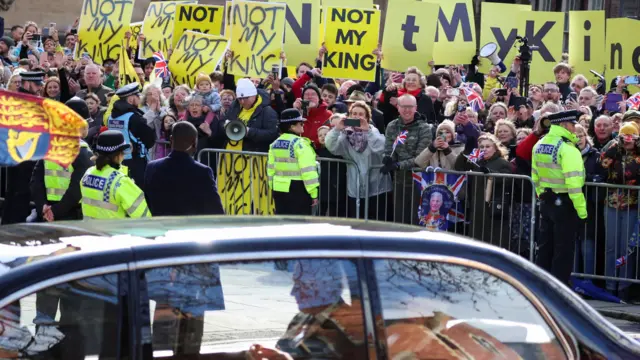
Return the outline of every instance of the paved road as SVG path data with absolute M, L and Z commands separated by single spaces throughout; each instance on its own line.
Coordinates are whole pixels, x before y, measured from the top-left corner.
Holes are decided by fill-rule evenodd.
M 606 317 L 606 319 L 623 331 L 632 337 L 636 338 L 636 339 L 640 340 L 640 323 L 633 322 L 625 320 L 614 319 L 612 318 Z

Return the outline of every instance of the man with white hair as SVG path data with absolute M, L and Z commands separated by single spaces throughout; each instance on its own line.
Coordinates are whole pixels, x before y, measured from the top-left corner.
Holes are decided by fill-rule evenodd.
M 108 87 L 103 85 L 103 74 L 101 69 L 98 65 L 94 64 L 90 64 L 85 67 L 84 76 L 84 80 L 87 88 L 77 92 L 76 96 L 82 99 L 84 99 L 88 93 L 95 93 L 100 100 L 101 106 L 108 106 L 107 98 L 107 94 L 113 90 Z

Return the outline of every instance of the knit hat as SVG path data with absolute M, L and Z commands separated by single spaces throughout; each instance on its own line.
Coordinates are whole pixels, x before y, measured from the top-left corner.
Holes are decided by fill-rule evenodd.
M 294 80 L 288 77 L 281 79 L 281 84 L 285 85 L 289 87 L 292 87 L 294 83 Z
M 15 42 L 14 41 L 11 37 L 5 36 L 1 38 L 0 37 L 0 41 L 4 42 L 8 48 L 15 46 Z
M 89 119 L 90 115 L 88 107 L 85 101 L 85 100 L 82 99 L 78 97 L 74 96 L 65 103 L 65 105 L 74 111 L 84 119 Z
M 202 73 L 198 75 L 196 79 L 196 86 L 198 86 L 201 82 L 205 82 L 205 81 L 211 84 L 211 80 L 209 76 L 205 74 Z
M 634 110 L 630 110 L 626 112 L 625 112 L 622 119 L 622 122 L 633 121 L 631 120 L 638 119 L 636 120 L 640 121 L 640 111 Z
M 236 97 L 239 98 L 244 98 L 257 95 L 257 90 L 255 86 L 251 80 L 249 79 L 243 78 L 238 80 L 236 87 Z
M 436 133 L 440 132 L 440 130 L 445 129 L 449 131 L 453 137 L 454 135 L 455 137 L 455 124 L 450 120 L 444 120 L 443 122 L 438 125 Z
M 640 135 L 640 131 L 639 131 L 637 126 L 633 123 L 628 122 L 623 124 L 619 131 L 619 135 Z
M 320 100 L 320 102 L 322 101 L 321 94 L 320 90 L 319 89 L 315 84 L 311 83 L 305 86 L 302 92 L 302 98 L 304 98 L 304 96 L 305 92 L 311 90 L 311 91 L 315 91 L 317 95 Z
M 355 91 L 349 96 L 350 97 L 346 100 L 345 101 L 346 103 L 350 103 L 354 102 L 359 101 L 367 102 L 367 99 L 364 93 L 365 92 Z

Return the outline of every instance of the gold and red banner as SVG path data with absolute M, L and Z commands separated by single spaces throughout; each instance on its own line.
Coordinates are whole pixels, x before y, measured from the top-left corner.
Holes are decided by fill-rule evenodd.
M 26 161 L 44 159 L 55 162 L 67 168 L 75 159 L 79 152 L 79 142 L 87 123 L 83 118 L 65 105 L 57 101 L 43 98 L 28 94 L 0 90 L 0 166 L 11 166 Z

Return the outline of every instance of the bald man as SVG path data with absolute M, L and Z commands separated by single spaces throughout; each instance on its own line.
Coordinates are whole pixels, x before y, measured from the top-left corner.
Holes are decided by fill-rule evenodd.
M 150 162 L 147 166 L 145 175 L 144 186 L 145 197 L 150 210 L 154 216 L 207 215 L 222 215 L 224 212 L 213 174 L 212 169 L 195 161 L 193 157 L 197 148 L 198 130 L 190 123 L 185 121 L 174 124 L 172 128 L 171 143 L 172 150 L 168 157 Z
M 102 106 L 108 106 L 107 97 L 106 95 L 114 89 L 112 89 L 103 85 L 103 73 L 101 67 L 95 64 L 86 65 L 84 73 L 84 80 L 86 85 L 86 89 L 83 89 L 77 92 L 76 94 L 79 98 L 84 99 L 88 93 L 92 93 L 96 94 L 99 98 Z

